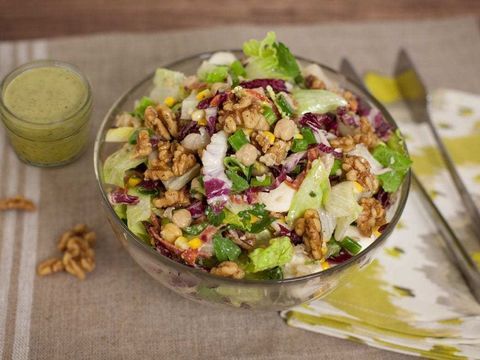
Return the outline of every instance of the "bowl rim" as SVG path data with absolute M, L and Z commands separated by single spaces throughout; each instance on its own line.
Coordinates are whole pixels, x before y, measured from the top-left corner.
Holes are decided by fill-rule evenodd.
M 204 270 L 192 267 L 169 258 L 148 245 L 132 232 L 124 222 L 118 217 L 109 201 L 108 196 L 102 185 L 100 164 L 100 149 L 104 142 L 105 127 L 120 103 L 124 101 L 130 94 L 153 78 L 156 71 L 152 71 L 121 95 L 111 106 L 104 117 L 96 135 L 93 155 L 95 176 L 102 198 L 102 202 L 109 213 L 130 237 L 134 239 L 134 244 L 154 257 L 179 271 L 187 271 L 200 276 L 210 277 L 214 280 L 233 284 L 272 286 L 295 283 L 300 283 L 317 278 L 326 277 L 333 273 L 349 267 L 380 246 L 390 235 L 400 219 L 403 213 L 409 194 L 411 182 L 411 168 L 407 173 L 401 186 L 398 205 L 392 218 L 380 236 L 359 253 L 341 263 L 318 272 L 296 277 L 277 280 L 235 279 L 216 276 Z M 387 121 L 395 126 L 395 130 L 399 129 L 397 123 L 383 105 L 372 95 L 364 90 L 360 84 L 338 71 L 324 64 L 300 56 L 294 55 L 297 60 L 312 64 L 316 64 L 322 68 L 341 77 L 348 82 L 354 85 L 357 93 L 368 100 L 380 111 Z M 213 54 L 220 51 L 239 53 L 241 49 L 220 49 L 212 51 L 201 52 L 167 63 L 163 68 L 171 68 L 182 63 L 198 59 L 207 59 Z M 406 143 L 403 144 L 408 155 Z

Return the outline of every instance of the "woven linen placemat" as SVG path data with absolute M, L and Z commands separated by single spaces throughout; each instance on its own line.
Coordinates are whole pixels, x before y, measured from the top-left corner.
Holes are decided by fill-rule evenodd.
M 388 22 L 364 24 L 335 24 L 295 27 L 272 27 L 238 26 L 148 34 L 112 34 L 61 39 L 12 42 L 0 42 L 0 76 L 26 61 L 41 58 L 53 58 L 77 64 L 91 80 L 94 96 L 93 126 L 88 150 L 79 160 L 69 166 L 53 169 L 41 169 L 27 166 L 18 161 L 9 146 L 2 128 L 0 135 L 0 197 L 21 194 L 33 199 L 40 209 L 34 213 L 5 212 L 0 214 L 0 359 L 129 359 L 133 358 L 190 359 L 194 358 L 277 359 L 319 358 L 340 359 L 354 356 L 358 359 L 399 359 L 408 357 L 288 327 L 277 314 L 204 307 L 184 299 L 159 285 L 139 268 L 117 242 L 103 214 L 93 171 L 93 137 L 104 115 L 115 99 L 136 82 L 157 67 L 173 60 L 202 51 L 239 47 L 244 40 L 253 37 L 261 38 L 269 30 L 276 30 L 279 39 L 289 45 L 293 52 L 337 68 L 341 56 L 347 56 L 361 71 L 369 69 L 390 72 L 400 45 L 408 49 L 430 88 L 447 87 L 480 93 L 480 40 L 477 21 L 473 17 L 437 21 L 409 22 Z M 97 247 L 97 269 L 83 283 L 65 274 L 40 279 L 35 274 L 36 263 L 54 254 L 57 235 L 79 222 L 85 222 L 95 229 L 99 239 Z

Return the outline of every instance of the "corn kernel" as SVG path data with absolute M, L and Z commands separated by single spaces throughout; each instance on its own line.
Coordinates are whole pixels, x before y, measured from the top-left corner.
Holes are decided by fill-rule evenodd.
M 200 101 L 210 96 L 211 94 L 210 90 L 208 89 L 206 89 L 200 92 L 196 95 L 196 99 Z
M 174 243 L 175 247 L 176 247 L 182 250 L 187 250 L 189 247 L 188 243 L 188 239 L 186 237 L 182 236 L 181 236 L 177 238 Z
M 379 237 L 381 234 L 379 231 L 379 227 L 375 227 L 377 228 L 374 228 L 373 233 L 375 237 Z
M 176 102 L 175 98 L 174 98 L 170 96 L 168 97 L 166 97 L 164 101 L 164 104 L 168 106 L 168 107 L 172 107 Z
M 329 268 L 330 266 L 330 264 L 326 261 L 322 261 L 321 264 L 323 270 L 325 270 Z
M 296 139 L 300 139 L 299 140 L 303 139 L 303 135 L 300 133 L 298 133 L 294 135 L 295 140 Z
M 198 124 L 198 125 L 202 126 L 206 126 L 207 124 L 207 120 L 204 118 L 202 119 L 197 122 Z
M 128 186 L 130 187 L 134 187 L 139 184 L 142 180 L 141 178 L 135 176 L 128 178 Z
M 270 144 L 273 144 L 275 140 L 275 135 L 269 131 L 263 131 L 262 134 L 266 137 Z
M 242 129 L 246 135 L 250 136 L 252 134 L 253 130 L 254 129 Z
M 253 215 L 252 215 L 250 219 L 250 222 L 253 223 L 257 222 L 259 219 L 257 216 Z
M 188 247 L 191 249 L 198 249 L 203 244 L 202 240 L 201 240 L 197 237 L 195 238 L 194 238 L 188 242 Z
M 194 110 L 191 115 L 191 119 L 194 121 L 200 121 L 200 120 L 205 118 L 205 111 L 201 109 L 196 109 L 198 110 Z
M 364 188 L 359 182 L 356 181 L 354 182 L 355 190 L 360 193 L 361 192 L 363 192 Z

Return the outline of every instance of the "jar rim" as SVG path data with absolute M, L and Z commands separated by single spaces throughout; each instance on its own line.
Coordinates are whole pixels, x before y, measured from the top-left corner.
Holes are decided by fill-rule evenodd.
M 85 110 L 88 106 L 91 106 L 92 92 L 90 84 L 87 78 L 77 66 L 60 60 L 49 59 L 47 60 L 36 60 L 28 62 L 17 67 L 8 73 L 0 83 L 0 108 L 3 108 L 7 114 L 24 123 L 34 125 L 39 128 L 48 127 L 52 125 L 65 123 L 74 118 L 81 112 Z M 19 116 L 12 111 L 4 102 L 3 95 L 8 86 L 13 80 L 26 71 L 37 68 L 41 68 L 44 67 L 54 67 L 66 69 L 77 75 L 85 86 L 87 91 L 87 95 L 84 100 L 72 114 L 62 119 L 44 123 L 33 122 Z

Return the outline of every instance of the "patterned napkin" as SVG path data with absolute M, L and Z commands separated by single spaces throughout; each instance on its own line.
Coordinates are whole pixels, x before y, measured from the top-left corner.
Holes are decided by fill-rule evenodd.
M 417 191 L 413 187 L 402 218 L 376 259 L 347 283 L 325 298 L 286 311 L 281 314 L 289 325 L 320 333 L 364 343 L 376 347 L 403 353 L 437 359 L 480 358 L 480 306 L 470 293 L 460 273 L 448 258 L 434 223 L 425 209 Z M 401 126 L 414 162 L 414 168 L 437 205 L 464 243 L 474 260 L 480 265 L 480 246 L 469 230 L 464 208 L 444 167 L 432 137 L 426 125 L 418 125 L 410 122 L 408 113 L 398 100 L 398 95 L 389 83 L 377 81 L 374 74 L 369 74 L 365 80 L 371 91 L 385 102 Z M 480 203 L 480 96 L 454 90 L 440 89 L 430 95 L 429 110 L 472 196 Z M 380 82 L 384 85 L 379 95 L 379 87 L 375 85 Z

